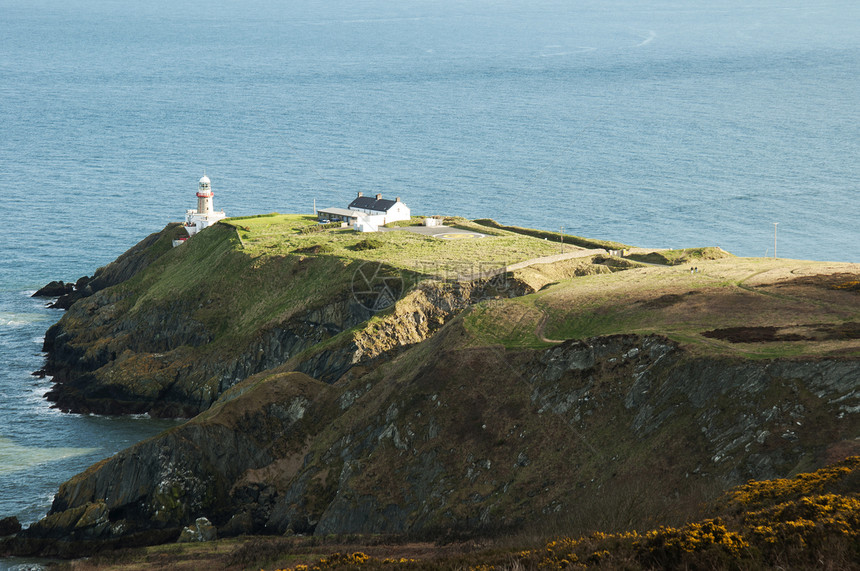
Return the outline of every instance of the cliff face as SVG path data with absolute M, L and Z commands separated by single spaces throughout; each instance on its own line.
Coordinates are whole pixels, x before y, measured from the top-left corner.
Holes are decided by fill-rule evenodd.
M 381 359 L 388 358 L 427 338 L 447 321 L 472 304 L 489 297 L 508 297 L 531 293 L 549 281 L 534 270 L 506 279 L 481 279 L 468 283 L 421 282 L 386 312 L 376 313 L 361 303 L 352 292 L 356 266 L 333 257 L 297 255 L 252 257 L 240 249 L 234 227 L 216 225 L 179 248 L 162 252 L 164 239 L 175 229 L 171 226 L 143 241 L 104 270 L 100 270 L 92 283 L 116 286 L 91 292 L 71 305 L 62 319 L 47 331 L 43 348 L 48 354 L 45 368 L 57 384 L 47 397 L 63 410 L 98 414 L 149 413 L 155 416 L 190 417 L 207 409 L 228 388 L 252 374 L 278 367 L 301 371 L 331 384 L 357 366 L 359 374 Z M 585 259 L 555 272 L 554 277 L 611 270 Z
M 216 336 L 193 318 L 194 310 L 180 302 L 159 308 L 151 308 L 143 315 L 113 317 L 114 293 L 103 292 L 81 301 L 71 307 L 66 317 L 48 331 L 44 347 L 49 353 L 46 369 L 58 384 L 48 396 L 62 410 L 114 414 L 147 412 L 155 416 L 175 417 L 192 416 L 209 408 L 221 393 L 237 382 L 255 373 L 281 365 L 294 356 L 365 320 L 370 312 L 346 299 L 336 300 L 243 339 L 223 353 L 206 349 Z M 328 377 L 338 378 L 338 372 L 350 368 L 340 363 L 332 363 L 327 367 Z M 69 325 L 73 320 L 82 317 L 80 329 Z
M 204 515 L 217 525 L 220 536 L 244 533 L 437 533 L 441 530 L 496 530 L 549 521 L 604 529 L 643 525 L 687 517 L 692 508 L 716 490 L 751 479 L 783 475 L 822 464 L 829 455 L 848 452 L 857 446 L 860 360 L 769 361 L 693 358 L 673 342 L 658 336 L 615 336 L 568 342 L 547 350 L 506 350 L 494 347 L 465 348 L 472 340 L 457 318 L 430 339 L 362 377 L 331 386 L 298 373 L 260 374 L 231 388 L 211 409 L 188 423 L 103 461 L 62 486 L 49 516 L 23 533 L 32 546 L 58 537 L 79 541 L 115 541 L 127 536 L 163 538 Z
M 279 365 L 305 350 L 367 320 L 373 313 L 351 299 L 347 278 L 351 269 L 336 260 L 322 260 L 300 256 L 256 259 L 239 251 L 234 228 L 216 226 L 187 244 L 164 253 L 147 266 L 140 263 L 140 257 L 124 257 L 132 262 L 110 272 L 121 280 L 115 287 L 97 291 L 73 303 L 61 320 L 47 331 L 43 350 L 48 351 L 46 370 L 58 384 L 48 396 L 63 410 L 112 414 L 148 412 L 156 416 L 191 416 L 207 409 L 224 390 L 250 375 Z M 321 282 L 319 287 L 306 292 L 308 273 Z M 147 246 L 138 245 L 133 252 L 147 252 Z
M 337 343 L 308 352 L 299 358 L 286 363 L 286 367 L 295 369 L 326 382 L 335 382 L 350 370 L 356 368 L 351 376 L 367 373 L 368 368 L 393 357 L 413 346 L 426 340 L 450 320 L 472 305 L 484 299 L 499 297 L 512 297 L 535 291 L 529 284 L 515 278 L 504 281 L 504 287 L 499 288 L 499 282 L 489 279 L 480 279 L 472 282 L 450 283 L 429 280 L 421 282 L 383 313 L 376 315 L 361 327 L 340 338 Z

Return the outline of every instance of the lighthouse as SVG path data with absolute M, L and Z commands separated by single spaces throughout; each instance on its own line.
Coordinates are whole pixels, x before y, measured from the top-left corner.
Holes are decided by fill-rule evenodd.
M 212 200 L 213 194 L 211 188 L 211 181 L 205 174 L 200 180 L 198 186 L 198 191 L 196 195 L 198 198 L 198 206 L 197 210 L 198 214 L 209 214 L 213 212 L 213 204 Z
M 210 179 L 205 175 L 199 180 L 197 194 L 197 210 L 186 210 L 186 217 L 184 226 L 189 236 L 192 236 L 201 230 L 216 223 L 227 216 L 223 211 L 215 211 L 213 204 L 213 193 Z

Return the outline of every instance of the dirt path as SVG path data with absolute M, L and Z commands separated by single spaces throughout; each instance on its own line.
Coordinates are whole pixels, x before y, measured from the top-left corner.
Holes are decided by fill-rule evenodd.
M 544 330 L 549 318 L 549 314 L 542 310 L 540 310 L 544 312 L 544 316 L 543 316 L 535 330 L 534 334 L 543 342 L 557 344 L 564 343 L 564 340 L 560 340 L 550 339 L 544 336 Z

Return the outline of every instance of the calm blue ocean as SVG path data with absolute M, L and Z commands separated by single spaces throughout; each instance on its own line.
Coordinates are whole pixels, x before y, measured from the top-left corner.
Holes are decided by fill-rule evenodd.
M 0 413 L 0 515 L 16 514 L 30 522 L 46 512 L 56 485 L 88 464 L 164 426 L 146 419 L 107 419 L 57 414 L 40 399 L 49 384 L 28 374 L 41 366 L 40 336 L 60 314 L 25 296 L 52 278 L 73 279 L 91 272 L 195 205 L 196 183 L 205 170 L 214 185 L 216 207 L 234 215 L 268 212 L 310 212 L 313 206 L 344 206 L 357 191 L 402 197 L 415 213 L 491 217 L 501 222 L 658 247 L 716 245 L 743 256 L 773 255 L 773 222 L 779 222 L 778 254 L 783 257 L 860 262 L 860 5 L 854 0 L 588 0 L 246 1 L 0 0 Z

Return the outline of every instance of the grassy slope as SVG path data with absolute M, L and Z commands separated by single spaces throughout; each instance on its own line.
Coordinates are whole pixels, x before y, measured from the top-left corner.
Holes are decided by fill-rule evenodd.
M 356 267 L 363 262 L 381 262 L 400 269 L 429 273 L 463 271 L 465 265 L 512 263 L 556 252 L 555 248 L 541 240 L 504 232 L 481 239 L 446 241 L 401 231 L 373 235 L 382 245 L 376 249 L 358 250 L 354 246 L 367 238 L 348 229 L 333 229 L 316 233 L 300 234 L 299 229 L 316 226 L 314 217 L 299 215 L 269 215 L 257 217 L 231 219 L 196 236 L 185 245 L 167 253 L 151 268 L 123 284 L 122 289 L 133 294 L 126 308 L 133 314 L 142 313 L 154 305 L 176 302 L 199 305 L 193 316 L 219 338 L 231 341 L 245 337 L 262 327 L 279 322 L 303 310 L 323 303 L 336 292 L 348 289 Z
M 70 312 L 63 318 L 67 328 L 75 332 L 77 342 L 85 345 L 89 354 L 112 354 L 118 356 L 99 371 L 104 381 L 153 398 L 184 371 L 193 376 L 194 390 L 215 392 L 218 381 L 198 366 L 202 358 L 213 363 L 238 358 L 261 333 L 310 311 L 350 297 L 352 282 L 362 264 L 370 262 L 373 271 L 379 263 L 403 273 L 407 284 L 422 275 L 446 275 L 466 273 L 553 253 L 556 248 L 542 240 L 498 230 L 486 237 L 463 240 L 442 240 L 403 231 L 394 231 L 372 235 L 377 247 L 362 250 L 355 246 L 369 239 L 348 229 L 327 229 L 320 232 L 302 233 L 303 229 L 318 229 L 312 216 L 275 214 L 229 220 L 197 234 L 181 247 L 170 248 L 150 266 L 109 292 L 112 302 L 99 306 L 97 318 L 87 311 Z M 204 332 L 208 342 L 192 347 L 184 344 L 188 329 Z M 156 345 L 147 342 L 151 331 L 158 331 Z M 171 339 L 178 326 L 187 332 Z M 464 219 L 451 220 L 469 226 Z M 167 246 L 158 243 L 159 252 Z
M 497 300 L 475 308 L 467 318 L 467 326 L 489 343 L 500 343 L 509 347 L 539 347 L 552 345 L 540 339 L 539 332 L 552 341 L 618 333 L 663 334 L 701 353 L 733 355 L 751 358 L 791 357 L 805 355 L 860 355 L 860 343 L 854 333 L 839 335 L 832 328 L 860 322 L 860 300 L 856 291 L 838 286 L 857 278 L 860 268 L 857 264 L 847 264 L 748 258 L 698 260 L 699 273 L 691 274 L 688 267 L 649 266 L 616 273 L 580 277 L 560 282 L 532 295 L 510 300 Z M 703 336 L 705 331 L 741 327 L 776 327 L 777 338 L 769 342 L 736 342 Z M 806 339 L 788 340 L 792 334 Z M 811 277 L 819 274 L 832 277 Z
M 316 233 L 300 234 L 297 229 L 316 225 L 315 218 L 301 215 L 274 215 L 247 219 L 231 219 L 224 222 L 236 227 L 245 251 L 251 255 L 287 255 L 300 250 L 310 251 L 314 246 L 323 247 L 325 255 L 349 260 L 380 261 L 398 268 L 422 272 L 429 269 L 438 271 L 461 270 L 464 264 L 475 265 L 482 263 L 497 265 L 510 264 L 536 257 L 558 253 L 558 246 L 545 241 L 513 232 L 495 230 L 491 233 L 485 228 L 462 219 L 451 220 L 457 226 L 488 234 L 486 238 L 447 241 L 404 231 L 375 233 L 372 238 L 385 244 L 379 249 L 355 250 L 354 246 L 367 238 L 348 228 L 334 229 Z
M 129 315 L 143 314 L 154 306 L 176 303 L 197 307 L 192 316 L 214 334 L 217 342 L 229 344 L 247 337 L 263 327 L 286 319 L 302 310 L 320 303 L 347 285 L 351 274 L 344 260 L 327 260 L 324 264 L 319 260 L 302 256 L 254 256 L 244 252 L 234 230 L 227 226 L 216 226 L 194 237 L 193 241 L 168 253 L 149 269 L 119 287 L 132 293 L 133 306 L 129 308 Z

